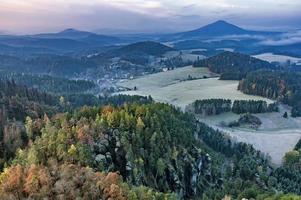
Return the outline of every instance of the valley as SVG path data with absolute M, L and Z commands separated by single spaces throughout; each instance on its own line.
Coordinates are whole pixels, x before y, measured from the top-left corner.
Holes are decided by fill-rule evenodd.
M 148 33 L 128 32 L 115 33 L 81 30 L 70 28 L 60 31 L 56 29 L 42 33 L 31 32 L 23 35 L 0 35 L 0 199 L 7 200 L 58 199 L 153 200 L 301 200 L 301 54 L 300 31 L 296 29 L 250 29 L 244 22 L 242 27 L 220 20 L 198 27 L 192 26 L 172 32 L 156 30 L 148 19 L 139 17 L 147 7 L 152 15 L 156 15 L 158 8 L 166 5 L 156 0 L 131 7 L 141 0 L 117 1 L 104 1 L 104 8 L 118 5 L 120 10 L 110 13 L 109 19 L 93 20 L 99 23 L 114 24 L 114 15 L 118 14 L 125 1 L 128 11 L 140 13 L 127 19 L 125 11 L 120 13 L 125 16 L 115 28 L 130 19 L 134 25 L 140 21 L 153 31 Z M 75 23 L 82 23 L 82 16 L 99 11 L 82 6 L 80 19 Z M 157 24 L 164 24 L 165 13 L 161 12 Z M 192 18 L 200 19 L 187 15 L 183 25 Z M 73 25 L 72 20 L 61 27 Z M 178 16 L 169 21 L 177 21 L 182 17 Z M 188 6 L 180 10 L 195 10 Z

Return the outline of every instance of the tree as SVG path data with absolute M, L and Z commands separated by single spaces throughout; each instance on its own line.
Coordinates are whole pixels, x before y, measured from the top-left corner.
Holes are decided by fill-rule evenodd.
M 165 168 L 165 164 L 162 158 L 159 158 L 157 161 L 157 167 L 156 165 L 157 169 L 158 175 L 161 176 L 164 174 Z
M 62 107 L 66 106 L 65 105 L 65 99 L 62 95 L 59 99 L 59 102 Z
M 33 120 L 28 116 L 27 115 L 25 122 L 25 126 L 28 139 L 33 139 Z
M 286 111 L 283 115 L 283 118 L 288 118 L 288 113 Z
M 290 151 L 285 154 L 284 159 L 284 164 L 288 166 L 290 166 L 294 164 L 295 163 L 299 162 L 301 158 L 300 152 L 296 150 L 292 150 L 294 151 Z
M 52 179 L 49 172 L 46 168 L 35 166 L 37 165 L 31 165 L 27 172 L 27 175 L 24 182 L 24 190 L 30 198 L 37 199 L 45 198 L 45 197 L 50 195 L 51 191 L 52 183 Z
M 22 199 L 22 195 L 24 176 L 23 169 L 20 164 L 7 169 L 5 169 L 0 178 L 1 189 L 3 190 L 3 193 L 0 194 L 1 199 L 7 199 L 6 195 L 12 194 L 16 199 L 20 200 Z
M 70 157 L 72 161 L 73 163 L 75 159 L 76 159 L 77 155 L 77 149 L 73 143 L 68 150 L 68 154 Z
M 142 117 L 138 117 L 136 124 L 136 130 L 139 132 L 141 132 L 145 126 L 145 125 L 142 119 L 140 118 Z

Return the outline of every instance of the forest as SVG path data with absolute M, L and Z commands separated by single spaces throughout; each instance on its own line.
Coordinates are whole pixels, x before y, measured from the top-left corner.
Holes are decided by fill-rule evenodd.
M 220 113 L 229 112 L 231 111 L 232 104 L 232 101 L 227 99 L 206 99 L 204 100 L 197 100 L 193 103 L 194 111 L 195 113 L 205 115 L 203 116 L 222 114 Z
M 57 76 L 62 77 L 70 77 L 82 73 L 88 69 L 95 68 L 95 63 L 94 63 L 83 57 L 81 58 L 74 58 L 70 56 L 66 56 L 49 54 L 42 54 L 26 57 L 6 55 L 0 55 L 1 69 L 6 71 L 19 73 L 18 72 L 37 74 L 45 74 Z
M 103 98 L 97 97 L 97 105 L 87 106 L 80 105 L 66 108 L 65 99 L 20 86 L 13 82 L 1 82 L 1 104 L 3 108 L 1 112 L 2 149 L 1 154 L 3 155 L 2 166 L 3 170 L 0 176 L 0 199 L 38 199 L 46 197 L 50 199 L 114 199 L 212 199 L 219 200 L 230 195 L 232 199 L 252 198 L 257 199 L 272 199 L 292 197 L 298 199 L 301 193 L 299 185 L 300 181 L 300 149 L 298 145 L 294 151 L 286 153 L 283 167 L 274 168 L 267 157 L 249 145 L 232 141 L 229 137 L 198 122 L 192 115 L 185 113 L 170 105 L 159 103 L 154 103 L 150 97 L 128 96 L 120 96 Z M 28 113 L 20 113 L 12 103 L 15 98 L 25 106 Z M 20 128 L 10 127 L 10 123 L 19 124 Z M 30 107 L 31 103 L 36 106 Z
M 92 90 L 96 87 L 95 83 L 91 81 L 81 80 L 71 80 L 63 78 L 46 75 L 39 75 L 19 73 L 10 72 L 6 72 L 2 71 L 0 75 L 0 79 L 5 80 L 12 80 L 16 83 L 20 85 L 26 85 L 26 86 L 31 88 L 35 88 L 41 91 L 47 91 L 48 93 L 61 94 L 69 94 L 82 93 L 86 93 Z
M 259 95 L 280 101 L 293 107 L 291 112 L 292 117 L 296 117 L 301 116 L 301 75 L 296 73 L 287 72 L 279 71 L 262 70 L 249 73 L 246 78 L 241 80 L 239 84 L 238 89 L 247 94 Z
M 210 69 L 211 71 L 216 73 L 221 74 L 220 79 L 223 80 L 240 80 L 245 77 L 249 72 L 261 69 L 277 69 L 277 67 L 265 61 L 257 59 L 248 55 L 238 53 L 228 52 L 224 52 L 214 56 L 210 57 L 206 59 L 203 59 L 198 61 L 193 64 L 194 67 L 206 67 Z

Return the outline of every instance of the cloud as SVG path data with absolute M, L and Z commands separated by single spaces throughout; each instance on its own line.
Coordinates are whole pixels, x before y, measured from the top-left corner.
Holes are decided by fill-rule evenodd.
M 281 46 L 294 44 L 299 43 L 301 43 L 301 29 L 300 31 L 292 32 L 281 35 L 281 37 L 277 39 L 268 39 L 261 42 L 259 43 L 261 44 L 271 46 Z
M 197 28 L 201 26 L 219 19 L 224 19 L 236 24 L 252 26 L 256 25 L 261 26 L 289 25 L 294 21 L 294 26 L 300 23 L 301 0 L 286 0 L 284 3 L 280 0 L 254 0 L 250 1 L 240 0 L 216 0 L 212 1 L 194 0 L 93 0 L 86 1 L 78 0 L 1 0 L 0 13 L 0 25 L 1 29 L 10 30 L 18 32 L 27 32 L 56 31 L 69 27 L 88 30 L 93 30 L 102 28 L 133 29 L 144 31 L 159 32 L 166 30 L 171 31 L 177 31 Z
M 261 35 L 254 35 L 245 34 L 241 35 L 228 35 L 220 37 L 217 37 L 213 39 L 209 39 L 204 41 L 205 42 L 211 43 L 212 42 L 217 42 L 225 40 L 239 41 L 249 39 L 259 40 L 260 41 L 266 39 L 266 37 Z

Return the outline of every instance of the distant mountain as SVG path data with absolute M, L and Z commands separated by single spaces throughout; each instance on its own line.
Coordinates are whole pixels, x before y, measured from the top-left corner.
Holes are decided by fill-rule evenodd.
M 8 50 L 14 54 L 20 54 L 20 52 L 24 54 L 45 53 L 66 53 L 79 51 L 92 49 L 105 46 L 118 44 L 125 43 L 125 41 L 119 38 L 105 35 L 100 35 L 93 33 L 85 31 L 81 31 L 73 29 L 67 29 L 57 33 L 47 33 L 34 35 L 16 36 L 0 36 L 0 53 Z M 27 49 L 27 51 L 24 50 Z
M 182 32 L 164 36 L 163 39 L 167 39 L 168 38 L 172 40 L 177 39 L 193 39 L 197 38 L 200 39 L 213 38 L 222 36 L 237 35 L 270 35 L 279 34 L 279 32 L 273 32 L 257 31 L 247 30 L 227 22 L 223 20 L 220 20 L 202 27 L 197 29 L 185 32 Z
M 76 30 L 76 29 L 69 28 L 69 29 L 64 30 L 60 32 L 54 33 L 48 33 L 33 35 L 33 37 L 50 38 L 63 38 L 74 39 L 83 38 L 95 33 L 93 33 L 85 31 Z
M 32 37 L 37 38 L 61 38 L 79 40 L 83 41 L 92 39 L 95 41 L 100 41 L 98 40 L 105 41 L 113 41 L 120 40 L 116 37 L 115 37 L 104 35 L 94 33 L 86 31 L 82 31 L 70 28 L 68 29 L 67 29 L 57 33 L 49 33 L 33 35 Z
M 92 45 L 106 45 L 120 43 L 121 41 L 119 38 L 105 35 L 102 35 L 86 31 L 82 31 L 70 28 L 68 29 L 67 29 L 57 33 L 50 33 L 34 35 L 33 37 L 46 38 L 59 38 L 70 39 L 88 43 Z
M 198 29 L 182 33 L 184 37 L 188 37 L 205 36 L 214 36 L 225 35 L 246 34 L 249 32 L 239 27 L 222 20 L 220 20 L 205 26 Z

